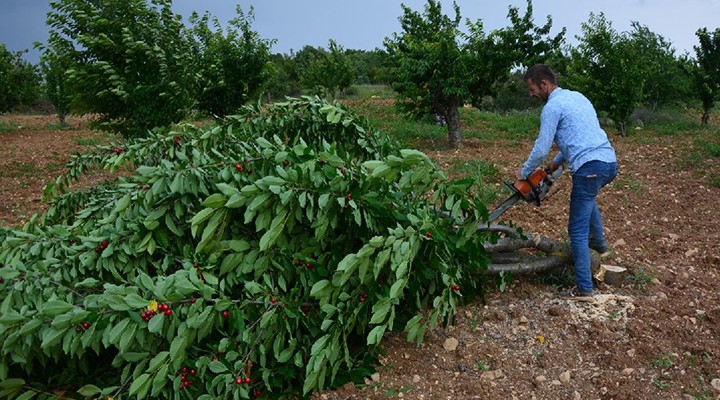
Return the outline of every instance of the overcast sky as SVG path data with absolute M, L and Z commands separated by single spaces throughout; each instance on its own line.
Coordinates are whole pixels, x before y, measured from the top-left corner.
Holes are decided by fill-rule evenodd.
M 174 0 L 174 10 L 186 17 L 193 11 L 209 12 L 223 22 L 235 16 L 235 6 L 239 3 L 246 12 L 252 4 L 255 14 L 255 21 L 252 26 L 262 38 L 277 40 L 271 51 L 289 54 L 292 49 L 296 51 L 307 45 L 326 48 L 330 38 L 346 49 L 366 49 L 383 48 L 383 39 L 400 30 L 398 18 L 402 13 L 401 3 L 421 12 L 427 0 L 391 1 L 387 0 Z M 694 56 L 693 46 L 697 44 L 696 30 L 705 27 L 711 32 L 720 27 L 720 0 L 533 0 L 535 25 L 544 25 L 547 15 L 553 16 L 553 35 L 563 27 L 567 28 L 567 42 L 577 44 L 575 36 L 581 34 L 581 24 L 588 21 L 591 12 L 598 14 L 602 11 L 617 32 L 629 31 L 631 21 L 636 21 L 662 36 L 674 46 L 677 55 L 688 53 Z M 46 42 L 49 30 L 45 24 L 46 14 L 50 9 L 49 0 L 0 0 L 0 40 L 10 51 L 30 50 L 25 59 L 35 63 L 39 56 L 33 45 L 34 41 Z M 508 26 L 507 14 L 509 6 L 519 7 L 521 15 L 525 14 L 526 0 L 457 0 L 463 19 L 482 20 L 486 32 Z M 440 0 L 446 14 L 452 14 L 452 0 Z

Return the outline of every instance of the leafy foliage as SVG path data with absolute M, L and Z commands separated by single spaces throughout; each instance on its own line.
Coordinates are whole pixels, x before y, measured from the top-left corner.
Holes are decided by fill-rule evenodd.
M 700 42 L 698 46 L 694 46 L 697 59 L 696 63 L 691 70 L 692 72 L 695 85 L 695 90 L 703 105 L 703 115 L 701 119 L 702 124 L 706 125 L 709 121 L 709 113 L 715 105 L 715 103 L 720 97 L 720 27 L 711 33 L 705 28 L 697 30 L 696 35 Z
M 352 84 L 356 77 L 356 72 L 350 62 L 349 58 L 346 54 L 344 49 L 333 40 L 329 40 L 328 50 L 321 48 L 315 49 L 310 46 L 306 46 L 297 56 L 300 60 L 296 65 L 299 68 L 297 72 L 302 86 L 315 95 L 334 97 L 338 91 L 342 92 Z
M 257 33 L 250 28 L 254 18 L 252 7 L 246 16 L 238 4 L 236 10 L 237 16 L 229 21 L 225 35 L 217 18 L 211 19 L 215 32 L 210 29 L 211 18 L 207 11 L 201 18 L 196 12 L 191 16 L 192 32 L 196 40 L 192 63 L 196 72 L 197 108 L 202 111 L 206 111 L 216 116 L 222 117 L 234 112 L 249 101 L 256 100 L 265 86 L 268 78 L 266 67 L 269 57 L 269 51 L 272 41 L 261 39 Z
M 653 109 L 676 102 L 688 99 L 691 86 L 690 75 L 685 72 L 683 62 L 677 58 L 671 44 L 662 36 L 653 32 L 648 27 L 632 21 L 632 29 L 629 34 L 629 38 L 639 52 L 642 63 L 644 82 L 642 100 L 651 105 Z
M 59 0 L 51 2 L 52 9 L 46 21 L 51 30 L 47 48 L 62 59 L 62 65 L 67 68 L 67 84 L 72 97 L 71 108 L 81 114 L 98 114 L 96 125 L 106 130 L 122 133 L 126 137 L 143 136 L 152 128 L 165 126 L 183 119 L 192 100 L 189 89 L 192 76 L 186 57 L 189 53 L 189 42 L 180 18 L 171 11 L 171 0 L 111 0 L 105 1 L 85 0 Z
M 21 59 L 23 51 L 14 53 L 7 50 L 4 44 L 0 43 L 0 112 L 4 112 L 9 111 L 20 105 L 30 105 L 38 97 L 40 78 L 34 66 Z
M 409 340 L 419 342 L 436 324 L 450 322 L 461 299 L 482 292 L 483 281 L 472 273 L 488 265 L 483 245 L 489 237 L 476 231 L 477 223 L 487 217 L 486 207 L 471 194 L 471 181 L 449 181 L 421 151 L 399 148 L 346 107 L 310 97 L 260 108 L 246 107 L 220 124 L 203 130 L 186 124 L 178 133 L 157 134 L 76 158 L 67 173 L 47 188 L 46 195 L 54 200 L 48 212 L 16 230 L 0 230 L 0 341 L 0 394 L 10 398 L 37 392 L 102 397 L 220 398 L 279 397 L 304 394 L 368 373 L 385 333 L 405 327 Z M 133 166 L 134 172 L 86 191 L 70 191 L 67 186 L 83 173 L 100 166 L 114 171 Z
M 618 34 L 602 13 L 596 15 L 591 13 L 589 21 L 582 25 L 583 36 L 579 38 L 581 43 L 572 51 L 573 55 L 568 68 L 568 86 L 581 91 L 590 99 L 598 110 L 607 112 L 609 117 L 614 120 L 622 135 L 625 136 L 630 118 L 636 106 L 642 97 L 645 77 L 639 50 L 629 38 L 627 34 Z
M 443 14 L 440 1 L 428 0 L 423 13 L 416 12 L 403 5 L 403 14 L 400 18 L 402 33 L 385 39 L 385 44 L 394 68 L 393 87 L 398 93 L 398 105 L 401 111 L 415 117 L 437 114 L 443 117 L 447 124 L 450 147 L 457 148 L 461 141 L 460 118 L 458 108 L 471 101 L 475 106 L 481 106 L 484 96 L 496 94 L 499 84 L 507 80 L 513 67 L 517 65 L 551 57 L 563 42 L 564 30 L 551 39 L 547 37 L 552 25 L 550 17 L 544 27 L 536 27 L 532 19 L 532 6 L 529 0 L 526 15 L 521 18 L 517 8 L 510 6 L 508 16 L 511 26 L 486 34 L 481 20 L 474 22 L 467 21 L 468 34 L 460 33 L 460 8 L 454 3 L 454 14 L 452 18 Z

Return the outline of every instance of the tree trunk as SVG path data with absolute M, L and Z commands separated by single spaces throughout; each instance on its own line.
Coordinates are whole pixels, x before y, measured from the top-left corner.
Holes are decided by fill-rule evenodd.
M 710 109 L 704 109 L 703 116 L 702 114 L 701 120 L 701 124 L 704 125 L 708 125 L 709 123 L 710 113 Z
M 460 117 L 458 107 L 453 105 L 449 107 L 447 112 L 446 119 L 448 130 L 450 147 L 454 149 L 458 149 L 461 145 Z

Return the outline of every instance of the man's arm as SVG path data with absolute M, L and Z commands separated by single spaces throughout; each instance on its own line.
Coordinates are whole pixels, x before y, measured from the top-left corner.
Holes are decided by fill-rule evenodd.
M 520 174 L 523 179 L 530 175 L 546 158 L 552 146 L 559 121 L 559 113 L 546 106 L 541 115 L 541 121 L 540 132 L 532 150 L 527 160 L 522 167 Z M 557 156 L 562 157 L 561 153 Z

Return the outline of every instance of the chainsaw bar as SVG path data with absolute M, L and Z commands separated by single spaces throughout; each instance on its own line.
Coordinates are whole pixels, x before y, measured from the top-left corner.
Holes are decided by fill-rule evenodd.
M 480 225 L 491 224 L 521 199 L 527 202 L 531 202 L 539 206 L 541 200 L 545 198 L 553 184 L 564 173 L 564 168 L 561 166 L 551 173 L 539 168 L 526 180 L 518 180 L 513 183 L 506 182 L 507 186 L 515 192 L 504 201 L 489 214 L 488 219 Z
M 522 195 L 518 192 L 517 192 L 505 200 L 496 208 L 489 214 L 487 222 L 491 223 L 498 218 L 509 209 L 518 201 L 522 199 Z

